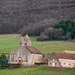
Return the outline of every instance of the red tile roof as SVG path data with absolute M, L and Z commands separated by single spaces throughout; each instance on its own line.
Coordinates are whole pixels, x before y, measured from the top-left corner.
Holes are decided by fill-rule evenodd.
M 62 52 L 55 52 L 56 56 L 61 59 L 68 59 L 75 60 L 75 54 L 66 53 Z

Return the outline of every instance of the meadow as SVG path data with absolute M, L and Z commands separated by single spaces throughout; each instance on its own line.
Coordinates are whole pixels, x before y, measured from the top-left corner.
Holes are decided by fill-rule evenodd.
M 0 68 L 0 75 L 36 75 L 34 74 L 39 75 L 69 75 L 70 73 L 74 75 L 75 75 L 75 69 L 72 69 L 68 68 L 63 71 L 56 72 L 52 71 L 42 70 L 40 69 L 45 66 L 23 66 L 22 67 L 15 69 L 3 69 L 1 70 Z M 40 40 L 40 42 L 36 40 L 36 37 L 30 37 L 32 44 L 32 46 L 34 46 L 39 49 L 42 53 L 47 54 L 52 52 L 56 52 L 60 51 L 61 52 L 66 49 L 67 50 L 73 50 L 74 52 L 75 48 L 75 43 L 71 42 L 61 41 L 45 41 L 41 42 Z M 20 34 L 7 34 L 5 35 L 0 35 L 0 53 L 8 53 L 14 49 L 18 46 L 18 42 L 21 36 Z
M 59 71 L 57 72 L 53 71 L 41 70 L 42 67 L 40 66 L 25 66 L 15 69 L 8 69 L 0 70 L 0 75 L 75 75 L 75 69 L 65 68 L 64 67 L 64 71 Z
M 32 44 L 32 46 L 34 46 L 42 52 L 42 53 L 47 54 L 53 52 L 61 52 L 65 50 L 71 50 L 75 51 L 75 43 L 73 42 L 59 41 L 46 41 L 40 42 L 42 41 L 37 41 L 36 37 L 30 37 Z M 5 35 L 0 35 L 0 53 L 8 53 L 14 49 L 18 46 L 18 42 L 21 36 L 20 34 L 7 34 Z

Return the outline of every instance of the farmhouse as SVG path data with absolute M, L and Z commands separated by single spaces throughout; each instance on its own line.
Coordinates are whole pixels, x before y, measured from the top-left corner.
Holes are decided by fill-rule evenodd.
M 71 51 L 71 53 L 67 51 L 68 52 L 53 52 L 50 56 L 48 60 L 48 66 L 59 67 L 68 67 L 72 68 L 75 67 L 75 54 L 73 52 L 73 55 Z
M 10 61 L 7 63 L 12 64 L 16 64 L 19 63 L 17 64 L 28 65 L 34 65 L 36 63 L 41 63 L 43 59 L 43 55 L 39 50 L 32 46 L 31 45 L 31 41 L 28 35 L 26 34 L 27 35 L 23 38 L 22 36 L 21 39 L 19 41 L 19 46 L 17 48 L 10 52 L 8 60 Z

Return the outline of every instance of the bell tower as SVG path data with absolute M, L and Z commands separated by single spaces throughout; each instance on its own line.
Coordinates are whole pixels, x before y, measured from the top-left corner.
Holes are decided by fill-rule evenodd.
M 31 41 L 27 33 L 26 36 L 24 38 L 24 42 L 25 46 L 31 46 Z
M 31 41 L 28 35 L 26 34 L 24 38 L 22 36 L 19 41 L 19 46 L 31 46 Z

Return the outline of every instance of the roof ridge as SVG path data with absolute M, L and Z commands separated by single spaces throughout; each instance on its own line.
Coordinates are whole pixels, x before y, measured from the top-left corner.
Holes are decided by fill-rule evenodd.
M 75 60 L 75 54 L 68 53 L 62 52 L 55 52 L 56 56 L 61 59 L 68 59 Z
M 72 53 L 68 53 L 62 52 L 56 52 L 54 53 L 59 53 L 70 54 L 72 55 Z M 75 55 L 74 53 L 73 55 Z
M 33 46 L 25 46 L 25 47 L 30 53 L 37 54 L 42 54 L 38 49 Z

